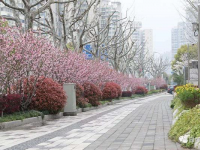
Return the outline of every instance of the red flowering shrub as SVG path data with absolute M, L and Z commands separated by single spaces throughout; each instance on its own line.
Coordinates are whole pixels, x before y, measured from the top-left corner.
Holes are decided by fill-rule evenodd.
M 133 89 L 132 87 L 132 94 L 135 94 L 136 88 L 135 86 Z
M 103 94 L 103 99 L 113 99 L 118 97 L 118 91 L 115 85 L 116 84 L 111 83 L 113 82 L 110 82 L 106 83 L 102 92 Z
M 120 85 L 119 85 L 116 83 L 112 82 L 112 83 L 115 87 L 117 90 L 118 95 L 117 98 L 121 97 L 122 95 L 122 91 Z
M 56 82 L 51 79 L 52 78 L 46 78 L 42 77 L 38 79 L 36 86 L 36 90 L 35 95 L 32 100 L 31 103 L 31 108 L 34 109 L 41 111 L 47 111 L 52 114 L 55 114 L 59 112 L 64 108 L 66 101 L 67 98 L 64 91 L 62 86 Z
M 163 84 L 160 88 L 160 89 L 164 89 L 167 90 L 168 88 L 167 84 Z
M 122 97 L 131 97 L 132 96 L 132 92 L 130 91 L 123 91 L 122 93 Z
M 135 94 L 147 94 L 148 92 L 148 90 L 144 87 L 138 86 L 135 91 Z
M 77 99 L 76 98 L 77 106 L 79 106 L 81 108 L 85 108 L 88 103 L 89 103 L 89 100 L 87 98 L 81 97 Z
M 17 112 L 19 112 L 21 107 L 21 101 L 27 97 L 20 95 L 22 94 L 9 94 L 6 96 L 2 96 L 0 99 L 0 114 L 2 114 L 2 112 L 6 114 L 11 114 Z
M 90 101 L 86 98 L 84 98 L 84 87 L 82 85 L 78 84 L 76 86 L 76 102 L 77 106 L 79 106 L 81 108 L 85 108 L 86 106 L 89 102 Z
M 76 99 L 81 98 L 79 97 L 84 97 L 84 87 L 81 85 L 80 84 L 76 84 Z
M 7 114 L 12 114 L 12 113 L 20 111 L 20 105 L 23 98 L 24 97 L 20 94 L 9 94 L 5 97 L 7 105 L 7 106 L 4 112 Z
M 87 82 L 83 84 L 84 90 L 84 97 L 88 99 L 90 104 L 93 106 L 97 106 L 101 104 L 99 102 L 102 98 L 102 93 L 100 89 L 95 85 L 91 83 Z

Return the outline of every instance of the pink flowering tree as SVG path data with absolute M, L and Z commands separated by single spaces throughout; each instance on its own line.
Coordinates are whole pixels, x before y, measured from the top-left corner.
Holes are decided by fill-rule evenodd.
M 46 75 L 50 73 L 48 66 L 50 62 L 48 56 L 54 49 L 50 42 L 49 42 L 44 38 L 36 36 L 33 32 L 21 33 L 19 28 L 13 28 L 5 27 L 1 28 L 2 34 L 0 34 L 0 49 L 1 47 L 0 56 L 0 62 L 1 66 L 0 71 L 0 85 L 1 87 L 0 92 L 2 95 L 14 92 L 21 93 L 23 92 L 22 89 L 24 78 L 28 81 L 26 84 L 29 84 L 29 80 L 31 76 L 34 76 L 34 87 L 35 87 L 38 77 Z M 34 88 L 32 92 L 27 94 L 27 99 L 22 105 L 25 109 L 29 105 L 33 95 L 34 95 L 35 88 Z
M 157 79 L 152 79 L 151 81 L 151 85 L 157 86 L 155 87 L 158 89 L 159 89 L 164 85 L 166 85 L 166 81 L 162 78 L 155 78 Z
M 51 78 L 61 84 L 70 82 L 75 83 L 82 84 L 86 82 L 90 82 L 100 87 L 104 85 L 107 82 L 114 82 L 118 84 L 125 90 L 129 90 L 133 89 L 138 86 L 144 85 L 144 80 L 142 79 L 128 76 L 114 70 L 107 62 L 103 62 L 99 60 L 87 60 L 85 55 L 71 51 L 67 52 L 58 48 L 54 47 L 49 40 L 45 38 L 38 34 L 37 35 L 30 31 L 25 33 L 21 32 L 20 33 L 21 29 L 17 28 L 11 28 L 3 26 L 0 30 L 1 31 L 0 38 L 0 48 L 1 46 L 0 55 L 0 94 L 16 93 L 25 94 L 23 90 L 23 86 L 29 87 L 28 84 L 32 83 L 32 89 L 31 93 L 26 93 L 27 99 L 23 104 L 24 109 L 29 105 L 34 94 L 36 89 L 36 83 L 41 76 Z

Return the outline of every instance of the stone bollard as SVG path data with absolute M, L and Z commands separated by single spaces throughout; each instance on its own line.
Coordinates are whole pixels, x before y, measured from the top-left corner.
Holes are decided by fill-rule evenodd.
M 67 102 L 65 106 L 63 115 L 66 116 L 75 116 L 77 115 L 76 102 L 76 84 L 72 83 L 67 83 L 63 85 L 63 88 L 66 93 L 66 94 L 68 98 L 67 97 Z

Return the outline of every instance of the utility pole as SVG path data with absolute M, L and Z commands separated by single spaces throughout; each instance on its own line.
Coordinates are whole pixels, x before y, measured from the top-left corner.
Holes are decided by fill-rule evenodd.
M 200 88 L 200 31 L 198 34 L 198 88 Z M 200 30 L 200 4 L 198 4 L 198 26 Z
M 187 55 L 188 59 L 187 57 L 188 63 L 188 83 L 190 83 L 190 63 L 189 50 L 189 43 L 188 45 Z
M 186 76 L 185 65 L 183 69 L 184 79 L 184 84 L 186 84 Z

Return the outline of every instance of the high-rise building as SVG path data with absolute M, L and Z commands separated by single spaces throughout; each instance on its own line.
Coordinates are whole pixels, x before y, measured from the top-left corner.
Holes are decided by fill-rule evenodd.
M 133 28 L 134 26 L 135 30 L 135 31 L 132 36 L 133 41 L 135 42 L 134 47 L 134 48 L 139 49 L 140 49 L 145 53 L 143 54 L 147 54 L 149 56 L 153 55 L 153 30 L 151 29 L 142 29 L 142 23 L 140 22 L 134 22 Z
M 141 31 L 142 26 L 142 22 L 134 22 L 133 28 L 134 26 L 135 31 L 132 36 L 132 38 L 134 41 L 135 42 L 134 47 L 137 48 L 141 48 L 142 44 L 141 46 L 143 40 L 141 39 L 143 39 L 142 36 L 142 29 Z
M 116 1 L 106 0 L 102 0 L 100 3 L 99 10 L 98 14 L 99 13 L 101 17 L 100 18 L 99 24 L 100 22 L 100 28 L 104 29 L 107 25 L 108 20 L 110 17 L 110 23 L 109 27 L 110 29 L 109 33 L 109 37 L 112 37 L 115 33 L 116 30 L 119 25 L 120 21 L 118 21 L 122 18 L 121 3 L 122 2 Z M 113 15 L 112 16 L 112 17 L 109 16 Z
M 171 38 L 172 54 L 172 59 L 173 59 L 178 50 L 181 46 L 189 43 L 189 40 L 188 42 L 187 37 L 185 31 L 187 30 L 187 26 L 186 23 L 182 22 L 179 22 L 177 26 L 178 27 L 173 28 L 171 31 Z
M 178 49 L 183 45 L 188 44 L 196 44 L 197 42 L 197 37 L 194 36 L 193 27 L 192 28 L 192 23 L 197 22 L 198 14 L 196 10 L 189 4 L 188 4 L 185 10 L 184 22 L 179 22 L 177 26 L 171 30 L 171 35 L 172 53 L 172 59 L 173 59 L 175 54 L 176 54 Z M 198 0 L 191 0 L 191 4 L 192 2 L 194 6 L 198 6 Z
M 144 46 L 144 52 L 145 52 L 150 56 L 154 55 L 153 54 L 153 30 L 151 29 L 145 29 L 141 32 L 143 32 L 143 36 Z

